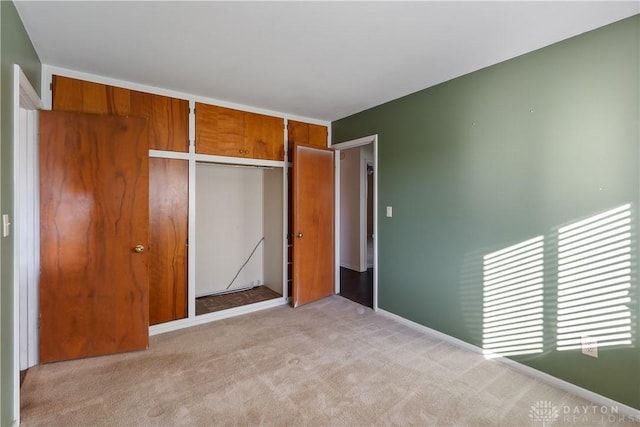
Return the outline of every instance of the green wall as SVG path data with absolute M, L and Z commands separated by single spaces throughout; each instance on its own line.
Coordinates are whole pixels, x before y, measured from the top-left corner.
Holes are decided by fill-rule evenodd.
M 640 410 L 640 377 L 638 253 L 638 213 L 640 206 L 639 55 L 640 17 L 633 17 L 339 120 L 332 123 L 333 143 L 373 134 L 379 135 L 379 307 L 477 346 L 482 346 L 482 264 L 484 255 L 543 234 L 549 252 L 555 247 L 558 227 L 630 202 L 634 229 L 632 293 L 633 346 L 600 348 L 597 360 L 583 355 L 578 351 L 555 351 L 555 297 L 557 282 L 551 257 L 545 258 L 544 352 L 535 355 L 513 356 L 515 360 Z M 394 218 L 385 218 L 385 206 L 393 206 Z
M 0 135 L 0 177 L 1 197 L 0 202 L 1 212 L 10 214 L 13 221 L 13 114 L 13 65 L 18 64 L 28 78 L 35 89 L 40 93 L 41 64 L 12 1 L 4 1 L 0 2 L 0 49 L 1 65 L 0 76 L 1 80 Z M 0 340 L 1 344 L 0 361 L 1 396 L 0 401 L 0 426 L 11 426 L 15 416 L 13 412 L 13 382 L 14 378 L 13 353 L 14 349 L 13 342 L 14 315 L 13 306 L 13 249 L 14 241 L 12 233 L 8 238 L 1 238 L 0 254 L 1 260 L 0 287 Z

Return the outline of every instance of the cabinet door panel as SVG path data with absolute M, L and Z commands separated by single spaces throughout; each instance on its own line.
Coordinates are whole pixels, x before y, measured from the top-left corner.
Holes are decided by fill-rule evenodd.
M 130 114 L 130 91 L 126 89 L 114 87 L 102 84 L 85 81 L 59 76 L 53 76 L 53 110 L 59 111 L 78 112 L 101 114 L 120 115 L 124 116 Z
M 245 146 L 248 152 L 246 156 L 252 158 L 270 160 L 284 160 L 283 132 L 284 126 L 284 120 L 281 118 L 252 113 L 245 113 Z
M 196 103 L 195 121 L 196 133 L 196 153 L 240 157 L 245 157 L 244 134 L 244 112 L 237 110 L 204 104 Z
M 149 295 L 149 314 L 150 324 L 156 324 L 187 317 L 187 269 L 188 205 L 188 160 L 149 158 L 149 279 L 150 284 Z
M 135 91 L 131 91 L 131 115 L 147 118 L 150 128 L 150 149 L 185 152 L 188 152 L 188 122 L 189 110 L 188 101 L 159 95 Z
M 289 153 L 292 153 L 293 143 L 312 145 L 325 148 L 327 147 L 328 129 L 326 126 L 311 124 L 292 120 L 288 120 L 288 143 Z M 290 160 L 293 158 L 290 154 Z
M 294 142 L 301 144 L 309 144 L 309 128 L 307 123 L 300 122 L 292 120 L 288 120 L 287 131 L 288 129 L 288 143 L 289 161 L 292 161 L 293 156 L 292 155 Z
M 309 124 L 309 134 L 308 143 L 311 145 L 327 148 L 328 130 L 326 126 L 311 124 Z
M 188 152 L 188 101 L 142 92 L 59 76 L 53 76 L 53 109 L 59 111 L 77 112 L 142 117 L 147 118 L 150 131 L 150 142 L 149 149 Z
M 83 98 L 82 81 L 53 75 L 52 105 L 52 109 L 56 111 L 77 112 L 83 112 Z
M 309 140 L 309 125 L 306 123 L 292 120 L 288 120 L 288 134 L 289 144 L 294 142 L 302 144 L 308 144 Z

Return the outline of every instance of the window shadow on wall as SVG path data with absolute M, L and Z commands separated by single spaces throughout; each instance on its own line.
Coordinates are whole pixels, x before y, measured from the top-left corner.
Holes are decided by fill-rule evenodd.
M 636 338 L 635 321 L 631 308 L 637 301 L 632 284 L 636 282 L 636 243 L 632 222 L 633 214 L 629 203 L 559 227 L 552 232 L 482 255 L 482 347 L 486 357 L 535 354 L 554 349 L 558 351 L 580 350 L 586 342 L 597 347 L 633 346 Z

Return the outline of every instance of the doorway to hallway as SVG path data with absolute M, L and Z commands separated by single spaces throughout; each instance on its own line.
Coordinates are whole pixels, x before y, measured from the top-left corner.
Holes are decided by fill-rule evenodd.
M 339 221 L 339 235 L 336 242 L 339 250 L 339 295 L 363 305 L 375 309 L 376 305 L 375 290 L 375 171 L 376 162 L 374 138 L 363 140 L 350 141 L 342 144 L 336 144 L 335 148 L 342 147 L 339 156 L 339 178 L 336 185 L 339 190 L 339 208 L 337 214 Z M 353 142 L 362 142 L 353 146 Z

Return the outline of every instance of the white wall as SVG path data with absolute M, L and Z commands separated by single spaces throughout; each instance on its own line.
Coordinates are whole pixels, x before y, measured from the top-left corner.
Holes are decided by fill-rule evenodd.
M 360 235 L 360 147 L 340 151 L 340 262 L 341 266 L 354 270 L 360 271 L 360 245 L 359 241 Z
M 196 170 L 196 268 L 195 274 L 196 286 L 196 297 L 224 291 L 263 235 L 263 169 L 251 167 L 239 167 L 219 164 L 197 163 Z M 260 244 L 253 256 L 229 289 L 237 289 L 264 283 L 263 271 L 264 245 Z

